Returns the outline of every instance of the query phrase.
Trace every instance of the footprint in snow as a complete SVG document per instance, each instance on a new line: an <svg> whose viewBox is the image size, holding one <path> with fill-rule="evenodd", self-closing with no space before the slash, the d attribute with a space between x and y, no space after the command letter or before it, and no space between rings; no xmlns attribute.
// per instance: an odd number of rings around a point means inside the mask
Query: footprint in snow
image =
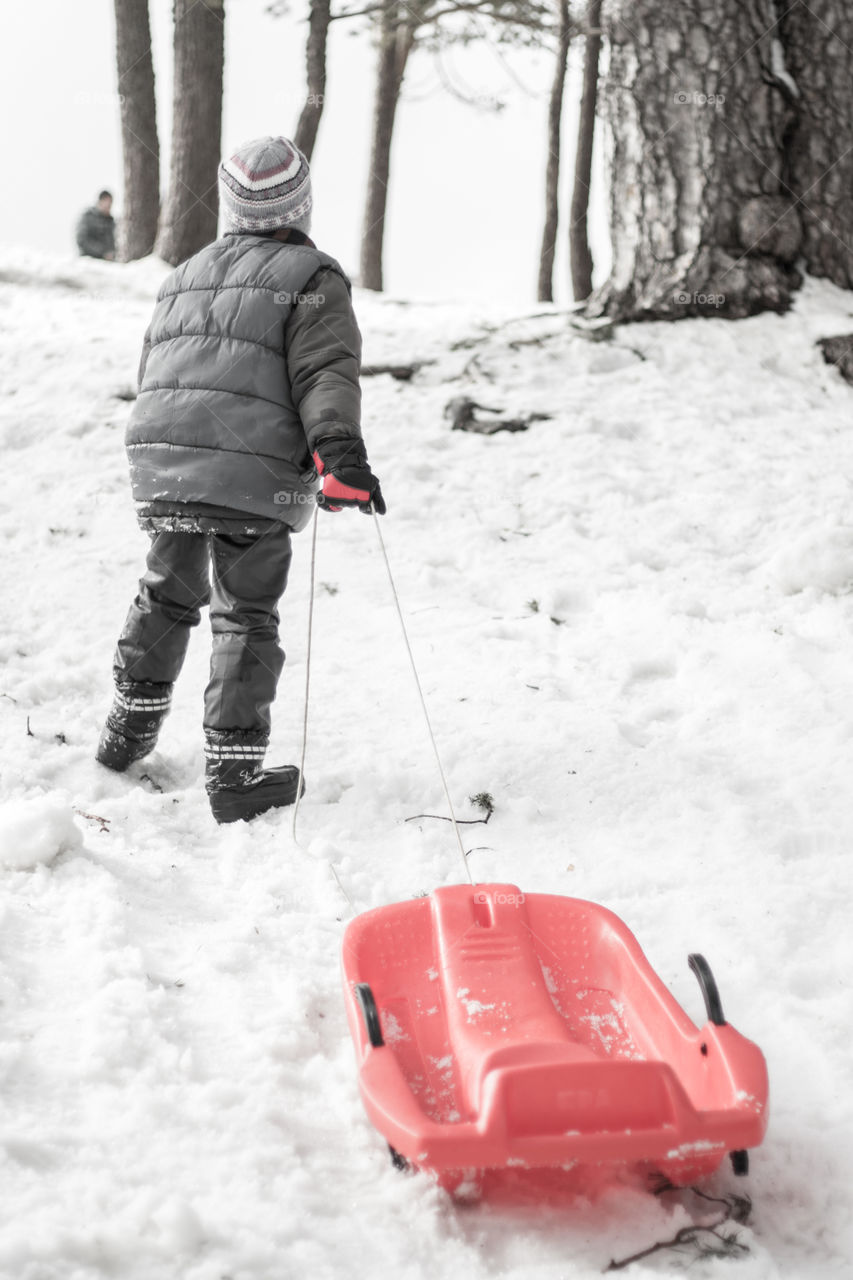
<svg viewBox="0 0 853 1280"><path fill-rule="evenodd" d="M679 719L681 715L681 710L666 704L659 704L650 708L639 718L632 722L624 721L617 722L617 728L622 737L633 746L644 747L658 737L666 725Z"/></svg>
<svg viewBox="0 0 853 1280"><path fill-rule="evenodd" d="M628 668L621 692L625 693L630 692L635 685L642 685L654 680L673 679L677 673L677 665L674 660L666 657L651 657L635 661Z"/></svg>

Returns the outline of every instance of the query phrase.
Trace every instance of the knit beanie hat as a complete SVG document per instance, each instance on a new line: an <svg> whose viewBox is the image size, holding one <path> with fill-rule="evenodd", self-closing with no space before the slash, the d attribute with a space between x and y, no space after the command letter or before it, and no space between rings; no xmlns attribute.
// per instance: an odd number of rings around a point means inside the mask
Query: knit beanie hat
<svg viewBox="0 0 853 1280"><path fill-rule="evenodd" d="M284 227L291 227L309 234L312 203L311 181L308 162L300 150L287 138L266 136L243 144L232 156L221 163L218 172L219 195L226 231L268 231Z"/></svg>

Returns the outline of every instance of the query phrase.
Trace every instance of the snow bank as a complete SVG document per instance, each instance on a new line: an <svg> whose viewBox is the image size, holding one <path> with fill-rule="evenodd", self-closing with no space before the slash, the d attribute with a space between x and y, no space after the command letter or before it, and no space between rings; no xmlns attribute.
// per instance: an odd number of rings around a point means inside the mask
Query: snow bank
<svg viewBox="0 0 853 1280"><path fill-rule="evenodd" d="M288 812L218 829L204 797L201 708L211 642L204 623L195 635L157 751L121 776L97 767L93 749L111 697L111 658L148 546L133 520L123 443L128 402L160 267L11 259L0 252L0 432L11 489L0 516L7 622L0 633L0 768L7 797L44 795L6 809L3 844L20 867L50 859L85 826L87 856L57 859L48 874L0 873L0 1280L373 1280L463 1276L470 1280L585 1280L689 1223L687 1208L624 1185L457 1208L423 1178L398 1175L362 1110L339 980L340 937L351 914L460 880L459 853L447 822L410 817L446 812L372 522L354 513L320 519L306 792L294 844ZM382 375L364 379L364 432L390 508L382 529L458 816L481 817L467 798L488 791L496 804L488 825L462 828L474 877L596 900L620 914L691 1018L704 1017L686 954L705 953L719 982L727 1018L764 1049L770 1069L770 1129L745 1185L756 1206L736 1280L849 1276L853 1125L849 837L853 826L853 592L844 587L844 513L850 487L838 449L850 427L851 390L814 350L815 338L849 326L850 295L809 281L789 315L634 326L607 343L586 342L555 312L513 318L478 308L408 305L356 292L367 362L431 359L408 385ZM281 614L287 662L274 712L271 764L299 760L310 540L300 538ZM524 433L486 438L450 431L441 410L457 394L516 413L550 413ZM639 1262L629 1275L734 1276L729 1261L678 1257ZM709 1190L742 1192L726 1164Z"/></svg>
<svg viewBox="0 0 853 1280"><path fill-rule="evenodd" d="M75 824L71 808L66 798L46 795L37 797L10 801L0 807L0 866L9 869L22 870L49 863L60 854L73 851L82 845L82 835Z"/></svg>
<svg viewBox="0 0 853 1280"><path fill-rule="evenodd" d="M788 545L780 549L768 564L769 573L784 592L793 593L812 588L820 592L836 593L853 590L853 524L845 522L839 517L816 519L814 527L804 532Z"/></svg>

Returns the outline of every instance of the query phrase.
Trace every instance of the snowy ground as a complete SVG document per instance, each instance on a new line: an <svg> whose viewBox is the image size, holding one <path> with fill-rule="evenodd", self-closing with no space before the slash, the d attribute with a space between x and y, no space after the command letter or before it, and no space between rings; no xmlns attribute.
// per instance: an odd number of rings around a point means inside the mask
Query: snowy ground
<svg viewBox="0 0 853 1280"><path fill-rule="evenodd" d="M594 1195L456 1206L423 1178L396 1174L361 1108L340 991L338 942L352 910L334 882L331 862L357 911L459 881L458 855L447 823L404 819L444 809L371 519L321 515L307 791L294 844L288 813L217 829L203 796L200 718L209 640L198 634L158 752L126 778L103 772L91 758L109 698L111 651L141 568L146 541L134 525L121 439L142 336L163 265L114 266L0 252L3 609L0 756L5 806L0 822L0 1275L18 1280L287 1280L291 1277L505 1277L510 1280L576 1280L688 1223L687 1201L663 1203L627 1184ZM458 811L475 817L466 797L488 790L497 806L489 827L470 827L474 876L602 901L625 920L693 1019L704 1020L686 954L699 949L714 965L730 1021L764 1048L771 1076L771 1126L746 1185L756 1204L741 1279L851 1275L850 847L853 812L853 519L850 512L850 389L821 361L814 338L853 329L851 295L809 282L791 316L623 328L609 344L578 337L556 313L529 318L356 295L368 361L434 358L413 383L365 380L365 434L390 507L383 529ZM310 538L303 534L282 616L288 661L276 709L272 762L299 758ZM441 410L454 394L554 415L524 433L486 438L450 432ZM637 1278L687 1270L689 1259L662 1254L629 1270ZM691 1276L730 1276L733 1263L699 1261ZM742 1190L726 1168L711 1187Z"/></svg>

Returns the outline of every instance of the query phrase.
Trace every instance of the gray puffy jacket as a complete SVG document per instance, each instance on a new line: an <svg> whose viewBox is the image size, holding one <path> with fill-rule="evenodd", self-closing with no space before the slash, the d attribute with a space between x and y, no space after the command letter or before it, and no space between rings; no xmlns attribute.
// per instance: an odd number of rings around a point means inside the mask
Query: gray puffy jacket
<svg viewBox="0 0 853 1280"><path fill-rule="evenodd" d="M332 436L360 437L360 337L351 303L349 282L339 264L296 231L287 242L252 233L229 233L198 252L169 275L161 287L143 347L138 396L126 431L132 488L140 515L234 513L283 522L297 530L309 521L318 480L311 456L319 440Z"/></svg>
<svg viewBox="0 0 853 1280"><path fill-rule="evenodd" d="M105 258L108 253L115 254L115 221L112 215L102 212L96 205L82 212L76 228L76 242L81 255L101 259Z"/></svg>

